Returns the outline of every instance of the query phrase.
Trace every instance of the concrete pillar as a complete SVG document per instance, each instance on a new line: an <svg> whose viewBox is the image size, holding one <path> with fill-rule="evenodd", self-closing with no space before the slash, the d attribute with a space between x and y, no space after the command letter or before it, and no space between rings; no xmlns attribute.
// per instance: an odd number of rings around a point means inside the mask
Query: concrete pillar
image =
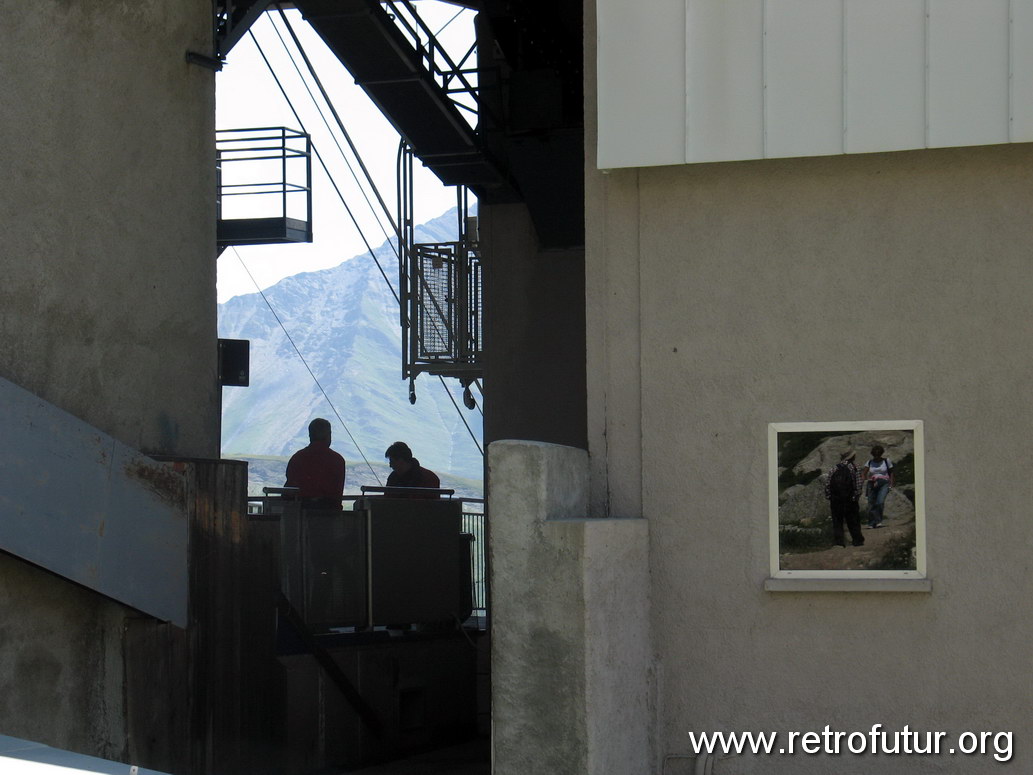
<svg viewBox="0 0 1033 775"><path fill-rule="evenodd" d="M495 775L563 774L638 775L651 770L650 670L648 524L644 519L586 519L589 472L588 454L584 450L539 442L502 440L490 444L488 454L491 485L489 504L493 626L493 751Z"/></svg>

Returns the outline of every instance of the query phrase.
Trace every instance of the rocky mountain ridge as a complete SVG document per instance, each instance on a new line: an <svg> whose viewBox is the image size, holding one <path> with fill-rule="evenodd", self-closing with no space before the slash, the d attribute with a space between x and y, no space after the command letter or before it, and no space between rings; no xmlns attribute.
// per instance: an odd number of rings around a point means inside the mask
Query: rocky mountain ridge
<svg viewBox="0 0 1033 775"><path fill-rule="evenodd" d="M460 408L458 412L438 379L424 374L416 382L418 401L412 406L408 400L408 386L401 374L401 342L398 304L371 255L354 256L334 268L289 276L263 292L237 296L219 306L219 337L250 340L250 387L224 387L222 446L225 457L273 456L286 457L307 443L307 426L312 417L323 416L333 424L333 447L348 459L352 470L383 462L383 452L394 440L406 441L423 464L439 473L477 481L483 478L483 458L463 421L464 417L480 443L481 412L463 407L460 388L454 380L444 381ZM417 228L418 242L442 242L456 239L456 216L453 210ZM392 243L386 242L373 252L393 286L397 284L397 260Z"/></svg>

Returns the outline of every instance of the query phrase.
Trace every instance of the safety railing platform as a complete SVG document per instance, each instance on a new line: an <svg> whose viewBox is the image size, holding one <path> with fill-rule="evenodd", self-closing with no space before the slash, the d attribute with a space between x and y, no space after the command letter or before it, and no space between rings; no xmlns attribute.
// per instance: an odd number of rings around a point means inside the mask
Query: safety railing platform
<svg viewBox="0 0 1033 775"><path fill-rule="evenodd" d="M218 130L216 134L218 195L217 200L217 242L220 250L232 245L277 244L312 241L311 141L306 133L284 127Z"/></svg>

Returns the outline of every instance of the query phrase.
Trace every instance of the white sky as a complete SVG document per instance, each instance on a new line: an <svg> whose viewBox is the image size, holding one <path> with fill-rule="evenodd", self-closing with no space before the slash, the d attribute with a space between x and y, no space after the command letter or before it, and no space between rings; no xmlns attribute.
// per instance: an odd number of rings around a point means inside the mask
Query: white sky
<svg viewBox="0 0 1033 775"><path fill-rule="evenodd" d="M244 246L225 250L218 260L218 302L257 290L242 266L238 254L262 289L292 274L333 267L367 249L317 160L313 157L313 244ZM399 136L296 10L286 14L394 218L396 214L396 161ZM293 53L293 44L277 13L267 13L251 28L288 94L371 246L376 249L392 231L378 209L379 221L360 193L333 139L349 152L330 111L323 109L334 135L323 122L277 34L277 29ZM229 53L224 69L217 75L217 129L285 126L301 129L250 35L246 35ZM435 32L461 11L439 37L456 60L464 54L473 38L473 12L434 0L420 0L416 7ZM415 165L415 223L422 223L456 206L455 188L446 188L417 161ZM295 53L297 63L313 95L322 103L317 87L310 81L304 61ZM363 177L353 158L349 158L357 177ZM379 208L373 195L366 192L375 208Z"/></svg>

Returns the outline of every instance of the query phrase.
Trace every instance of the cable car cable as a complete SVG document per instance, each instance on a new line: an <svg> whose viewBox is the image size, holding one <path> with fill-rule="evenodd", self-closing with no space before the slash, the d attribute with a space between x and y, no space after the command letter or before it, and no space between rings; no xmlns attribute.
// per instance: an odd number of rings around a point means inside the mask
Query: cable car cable
<svg viewBox="0 0 1033 775"><path fill-rule="evenodd" d="M371 246L369 240L366 239L366 235L361 226L358 225L358 222L344 198L344 194L341 193L341 189L337 185L337 181L334 180L334 176L330 174L330 168L328 168L318 149L313 144L312 151L326 175L327 180L329 180L342 204L357 232L359 237L362 239L367 251L380 272L380 274L383 278L396 302L401 303L395 290L395 286L390 281L380 264L380 260L378 259ZM298 115L298 111L294 110L294 105L283 86L277 74L261 46L253 31L249 30L247 31L258 50L258 54L261 55L262 60L268 68L276 84L280 89L280 93L283 94L283 98L287 101L287 105L294 116L294 120L302 127L302 131L308 134L301 116Z"/></svg>
<svg viewBox="0 0 1033 775"><path fill-rule="evenodd" d="M462 411L459 407L443 379L439 374L438 378L444 388L446 393L452 402L472 439L483 457L484 453L481 446L466 420Z"/></svg>
<svg viewBox="0 0 1033 775"><path fill-rule="evenodd" d="M361 169L394 231L398 233L398 227L369 172L362 160L360 155L335 108L332 103L301 44L295 33L280 4L277 3L279 14L299 51L317 87L325 100L345 139L356 158Z"/></svg>
<svg viewBox="0 0 1033 775"><path fill-rule="evenodd" d="M372 248L369 243L350 208L347 204L341 192L322 157L317 148L313 144L313 153L315 154L342 204L348 213L355 227L367 248L370 255L388 286L397 304L401 303L399 297L383 269ZM336 111L330 103L329 99L318 80L307 58L288 21L284 17L284 21L309 67L311 73L316 80L321 92L329 105L334 116L345 135L347 141L355 154L360 165L383 208L387 211L386 206L375 185L370 177L368 172L357 151L346 132ZM307 132L303 121L295 108L293 103L276 73L253 31L249 29L248 32L261 56L266 66L288 104L289 108L301 127L302 131ZM449 398L467 429L479 452L483 458L484 452L464 417L462 411L445 385L443 379L439 378ZM363 454L363 458L370 470L373 471L372 467ZM393 219L389 217L390 222L397 231L397 227ZM327 395L316 379L317 385L323 393L325 397ZM334 408L335 413L344 426L343 420ZM351 438L357 449L360 449L355 441L353 437ZM300 352L295 345L295 349L304 362ZM282 8L280 10L281 16L283 16ZM305 365L307 369L309 368L306 361ZM350 431L348 431L349 437L351 437ZM263 299L266 299L263 292ZM314 373L312 378L315 380ZM295 343L291 340L292 345ZM285 327L284 332L287 333ZM308 370L312 374L311 369ZM245 272L247 270L245 265ZM374 470L374 477L376 475ZM275 312L273 312L275 318ZM281 328L283 327L281 322ZM379 483L379 477L377 479ZM271 305L270 310L272 311ZM289 333L288 338L290 339Z"/></svg>
<svg viewBox="0 0 1033 775"><path fill-rule="evenodd" d="M302 69L294 59L294 56L287 47L287 41L283 39L283 35L280 33L280 29L276 25L270 17L270 25L278 38L280 38L280 43L283 47L283 50L298 76L299 81L301 81L313 104L328 133L333 141L345 164L348 168L348 172L351 173L351 179L355 182L355 186L366 200L366 204L373 216L373 218L377 223L388 245L392 244L390 237L387 233L387 229L385 228L375 207L367 194L363 184L359 181L354 169L351 164L341 145L337 140L337 136L331 127L330 122L326 120L326 116L323 112L323 109L309 87L309 83L305 80L305 76L302 73ZM398 249L395 247L395 253L398 254ZM358 163L363 163L360 159Z"/></svg>
<svg viewBox="0 0 1033 775"><path fill-rule="evenodd" d="M358 452L377 481L378 485L382 484L378 475L366 457L361 447L336 408L334 404L309 365L307 361L287 329L241 257L235 246L230 246L242 266L255 286L272 315L283 331L291 345L344 429Z"/></svg>

